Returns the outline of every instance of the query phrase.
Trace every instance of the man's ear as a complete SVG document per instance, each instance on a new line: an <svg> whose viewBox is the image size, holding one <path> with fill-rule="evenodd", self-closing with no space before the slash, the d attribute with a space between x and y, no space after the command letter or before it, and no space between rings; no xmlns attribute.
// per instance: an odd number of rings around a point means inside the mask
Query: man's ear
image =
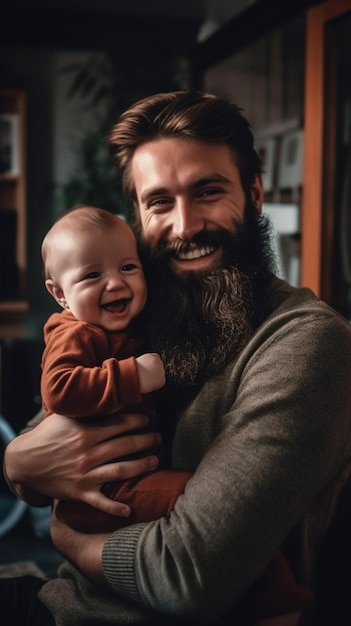
<svg viewBox="0 0 351 626"><path fill-rule="evenodd" d="M257 215L260 215L262 211L262 207L264 195L262 176L259 172L255 177L254 181L251 186L251 198L256 210Z"/></svg>
<svg viewBox="0 0 351 626"><path fill-rule="evenodd" d="M133 200L133 205L134 221L134 225L137 232L141 232L141 218L139 205L137 200Z"/></svg>
<svg viewBox="0 0 351 626"><path fill-rule="evenodd" d="M45 281L45 285L48 291L54 298L62 308L67 309L69 308L65 298L64 295L62 288L55 284L53 280L52 279L48 279Z"/></svg>

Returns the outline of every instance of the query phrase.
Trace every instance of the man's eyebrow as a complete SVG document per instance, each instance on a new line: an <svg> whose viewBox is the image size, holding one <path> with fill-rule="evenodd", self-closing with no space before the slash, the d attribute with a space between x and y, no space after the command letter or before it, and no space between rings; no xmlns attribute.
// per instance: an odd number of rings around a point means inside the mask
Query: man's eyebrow
<svg viewBox="0 0 351 626"><path fill-rule="evenodd" d="M194 182L192 186L195 189L200 188L209 184L217 183L232 184L232 181L226 177L222 175L217 173L212 173L214 174L207 175L195 181Z"/></svg>
<svg viewBox="0 0 351 626"><path fill-rule="evenodd" d="M196 180L188 186L193 189L196 190L201 188L207 185L215 183L232 184L232 181L226 177L222 175L217 173L213 173ZM140 198L142 202L161 195L167 195L170 193L168 189L163 187L159 187L157 188L153 188L147 189L142 193Z"/></svg>
<svg viewBox="0 0 351 626"><path fill-rule="evenodd" d="M155 197L162 195L166 195L170 193L168 192L166 188L160 187L158 188L153 188L147 189L141 194L140 198L141 202L144 202L149 199Z"/></svg>

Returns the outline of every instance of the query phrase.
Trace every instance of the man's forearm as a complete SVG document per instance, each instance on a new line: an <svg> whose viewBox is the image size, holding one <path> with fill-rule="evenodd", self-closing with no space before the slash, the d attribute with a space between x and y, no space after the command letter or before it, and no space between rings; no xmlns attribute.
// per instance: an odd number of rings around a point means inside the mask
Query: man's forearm
<svg viewBox="0 0 351 626"><path fill-rule="evenodd" d="M9 442L5 450L3 464L3 474L11 491L18 497L31 505L40 507L50 505L52 501L50 497L46 496L32 488L26 485L22 482L18 473L21 464L18 463L18 459L21 458L21 451L16 449L19 443L17 437ZM39 412L28 422L22 430L21 433L29 432L38 424L40 423L44 416L44 411L42 407ZM28 476L26 472L26 480Z"/></svg>
<svg viewBox="0 0 351 626"><path fill-rule="evenodd" d="M50 498L27 486L15 478L13 479L9 477L13 475L13 467L12 460L15 454L13 450L16 444L11 442L7 446L4 454L3 473L9 488L17 497L25 501L32 506L42 507L50 505L52 502ZM17 462L15 467L18 467Z"/></svg>
<svg viewBox="0 0 351 626"><path fill-rule="evenodd" d="M87 534L76 531L65 525L61 520L57 519L54 512L52 517L51 530L52 539L57 549L65 556L90 579L96 582L100 585L109 586L103 572L102 561L102 554L105 543L109 536L108 534Z"/></svg>

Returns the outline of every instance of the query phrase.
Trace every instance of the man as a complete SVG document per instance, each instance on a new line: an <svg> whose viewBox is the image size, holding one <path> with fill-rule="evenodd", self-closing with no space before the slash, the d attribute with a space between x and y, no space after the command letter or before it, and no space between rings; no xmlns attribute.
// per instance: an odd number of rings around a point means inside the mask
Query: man
<svg viewBox="0 0 351 626"><path fill-rule="evenodd" d="M248 123L237 107L216 97L195 92L178 92L146 98L124 113L110 134L110 145L119 167L125 192L134 205L140 241L150 282L150 307L147 315L152 349L160 353L165 364L168 381L166 392L159 397L160 417L172 437L172 467L195 472L169 520L130 526L111 535L84 535L71 530L54 517L52 534L55 543L71 562L61 568L60 578L43 584L38 596L59 624L173 624L236 624L232 613L245 592L260 577L275 550L282 546L299 583L313 586L318 548L334 514L338 492L350 472L351 434L351 332L349 324L306 289L295 289L273 277L266 224L260 217L263 197L260 164ZM14 440L6 450L6 473L16 492L34 504L47 504L49 498L80 498L107 512L128 515L128 507L107 500L99 490L103 483L149 471L157 466L157 434L130 432L146 425L144 416L126 415L124 421L107 421L104 429L85 428L57 415Z"/></svg>

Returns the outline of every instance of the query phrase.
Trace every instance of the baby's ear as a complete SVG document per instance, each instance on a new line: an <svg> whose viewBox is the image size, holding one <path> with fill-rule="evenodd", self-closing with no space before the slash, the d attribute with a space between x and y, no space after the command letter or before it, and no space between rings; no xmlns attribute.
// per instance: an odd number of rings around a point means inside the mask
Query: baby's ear
<svg viewBox="0 0 351 626"><path fill-rule="evenodd" d="M52 279L48 279L45 281L45 285L48 291L54 298L62 308L67 309L69 308L65 298L64 295L62 288L55 284L53 280Z"/></svg>

